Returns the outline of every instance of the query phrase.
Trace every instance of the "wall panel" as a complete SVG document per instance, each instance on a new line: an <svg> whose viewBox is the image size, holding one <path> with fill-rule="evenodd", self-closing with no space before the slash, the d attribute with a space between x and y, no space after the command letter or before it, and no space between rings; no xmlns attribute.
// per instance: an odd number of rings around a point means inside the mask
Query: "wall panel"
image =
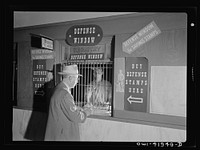
<svg viewBox="0 0 200 150"><path fill-rule="evenodd" d="M18 57L19 57L18 62L18 79L17 98L18 102L17 102L19 107L30 108L32 107L33 103L33 92L32 85L33 87L32 78L32 63L30 51L30 43L28 42L19 42L18 53L19 54Z"/></svg>

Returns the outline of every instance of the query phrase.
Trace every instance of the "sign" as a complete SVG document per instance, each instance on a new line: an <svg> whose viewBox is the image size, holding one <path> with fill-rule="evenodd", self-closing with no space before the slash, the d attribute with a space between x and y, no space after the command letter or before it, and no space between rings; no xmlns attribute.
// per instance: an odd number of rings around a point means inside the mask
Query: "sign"
<svg viewBox="0 0 200 150"><path fill-rule="evenodd" d="M47 38L44 36L33 34L31 34L31 47L40 48L48 49L53 50L54 46L53 48L53 44L54 44L52 39L48 38Z"/></svg>
<svg viewBox="0 0 200 150"><path fill-rule="evenodd" d="M41 59L53 59L55 57L51 54L49 55L34 55L32 56L32 60Z"/></svg>
<svg viewBox="0 0 200 150"><path fill-rule="evenodd" d="M92 53L88 54L71 54L70 56L70 60L100 60L104 59L104 53L97 53L93 54L95 53Z"/></svg>
<svg viewBox="0 0 200 150"><path fill-rule="evenodd" d="M31 56L32 60L39 59L54 59L54 52L50 50L44 49L34 49L32 50L31 51Z"/></svg>
<svg viewBox="0 0 200 150"><path fill-rule="evenodd" d="M149 41L154 38L161 33L160 29L157 26L154 21L152 22L142 29L127 40L126 41L122 43L122 47L123 51L129 54L130 54L142 45L148 41Z"/></svg>
<svg viewBox="0 0 200 150"><path fill-rule="evenodd" d="M97 25L77 25L70 27L66 34L66 43L72 46L93 46L98 44L101 40L103 36L103 32L101 28Z"/></svg>
<svg viewBox="0 0 200 150"><path fill-rule="evenodd" d="M70 54L79 54L84 53L82 54L89 53L104 53L105 51L105 45L96 45L94 46L71 46L70 49Z"/></svg>
<svg viewBox="0 0 200 150"><path fill-rule="evenodd" d="M127 57L125 61L125 85L124 104L124 109L129 111L133 111L146 112L147 110L147 100L148 82L148 60L144 57Z"/></svg>
<svg viewBox="0 0 200 150"><path fill-rule="evenodd" d="M45 48L53 50L53 40L50 40L42 37L41 39L42 41L42 48Z"/></svg>
<svg viewBox="0 0 200 150"><path fill-rule="evenodd" d="M38 99L40 96L44 96L45 92L44 91L44 84L47 80L46 75L47 77L46 66L46 60L34 60L33 63L33 91L34 96L39 96Z"/></svg>

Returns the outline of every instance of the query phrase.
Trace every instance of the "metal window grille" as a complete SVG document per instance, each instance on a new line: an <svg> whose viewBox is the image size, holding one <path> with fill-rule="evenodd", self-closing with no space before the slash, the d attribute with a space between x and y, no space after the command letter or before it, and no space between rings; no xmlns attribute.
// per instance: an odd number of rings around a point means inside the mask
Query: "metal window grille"
<svg viewBox="0 0 200 150"><path fill-rule="evenodd" d="M79 80L77 84L71 91L71 92L74 97L75 104L80 107L93 107L94 113L94 114L98 115L102 115L111 116L112 112L112 100L113 102L112 93L112 89L113 85L112 81L113 73L113 62L109 60L94 60L90 61L78 62L71 61L69 60L63 65L69 65L76 64L78 67L79 73L83 75L83 76L79 78ZM96 74L95 70L98 69L102 70L102 72L101 81L97 81L95 74Z"/></svg>

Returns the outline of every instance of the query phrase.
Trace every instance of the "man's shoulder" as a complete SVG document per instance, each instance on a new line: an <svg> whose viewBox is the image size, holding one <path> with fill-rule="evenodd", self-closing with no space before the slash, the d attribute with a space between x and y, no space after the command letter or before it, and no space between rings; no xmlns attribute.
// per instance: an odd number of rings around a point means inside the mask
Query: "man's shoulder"
<svg viewBox="0 0 200 150"><path fill-rule="evenodd" d="M65 88L63 84L61 83L60 83L56 86L55 93L56 94L67 94L69 92L64 89Z"/></svg>

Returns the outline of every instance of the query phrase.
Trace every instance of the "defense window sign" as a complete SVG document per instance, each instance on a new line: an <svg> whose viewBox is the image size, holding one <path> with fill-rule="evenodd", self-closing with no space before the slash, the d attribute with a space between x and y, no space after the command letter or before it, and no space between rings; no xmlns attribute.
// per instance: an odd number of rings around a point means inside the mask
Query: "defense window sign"
<svg viewBox="0 0 200 150"><path fill-rule="evenodd" d="M66 43L72 46L93 46L98 44L101 40L103 36L103 32L101 28L97 25L76 25L69 28L66 34Z"/></svg>

